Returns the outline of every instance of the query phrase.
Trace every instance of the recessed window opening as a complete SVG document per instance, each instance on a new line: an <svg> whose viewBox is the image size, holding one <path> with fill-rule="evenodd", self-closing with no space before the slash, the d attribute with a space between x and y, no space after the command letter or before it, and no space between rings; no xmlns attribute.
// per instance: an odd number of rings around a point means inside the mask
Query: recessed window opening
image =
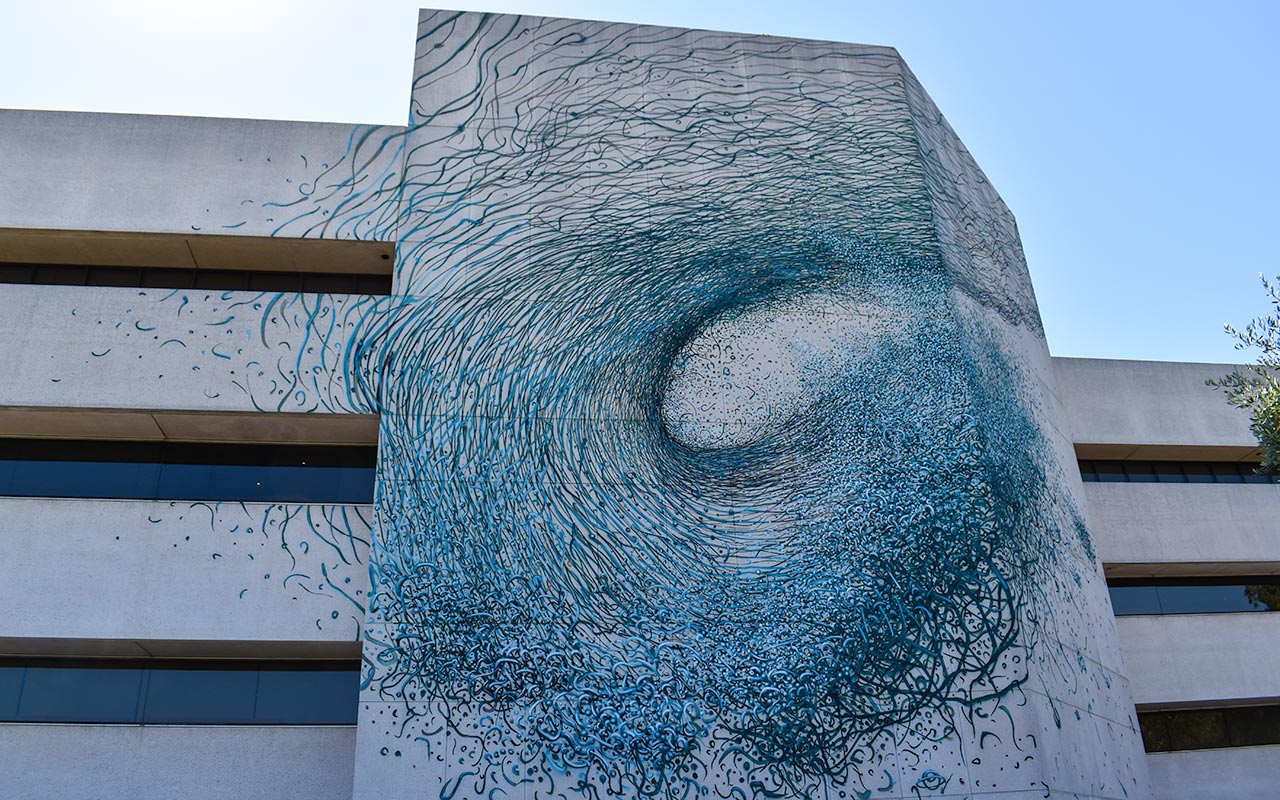
<svg viewBox="0 0 1280 800"><path fill-rule="evenodd" d="M320 661L124 660L57 658L0 658L0 722L19 723L232 725L351 725L356 724L359 680L358 660Z"/></svg>
<svg viewBox="0 0 1280 800"><path fill-rule="evenodd" d="M83 286L258 291L378 295L391 295L392 279L391 274L366 274L256 270L224 270L158 267L133 267L0 263L0 283Z"/></svg>
<svg viewBox="0 0 1280 800"><path fill-rule="evenodd" d="M1260 473L1258 462L1202 462L1115 460L1081 459L1079 463L1082 480L1088 482L1169 483L1226 483L1269 484L1280 483L1280 473Z"/></svg>
<svg viewBox="0 0 1280 800"><path fill-rule="evenodd" d="M332 445L223 444L84 440L0 439L0 496L40 497L366 504L373 502L376 449L368 446Z"/></svg>
<svg viewBox="0 0 1280 800"><path fill-rule="evenodd" d="M1272 705L1220 708L1201 708L1185 710L1138 712L1139 725L1147 752L1162 752L1256 746L1280 744L1280 705Z"/></svg>
<svg viewBox="0 0 1280 800"><path fill-rule="evenodd" d="M1264 612L1280 610L1280 576L1214 576L1210 577L1193 577L1130 579L1111 579L1108 584L1115 616Z"/></svg>

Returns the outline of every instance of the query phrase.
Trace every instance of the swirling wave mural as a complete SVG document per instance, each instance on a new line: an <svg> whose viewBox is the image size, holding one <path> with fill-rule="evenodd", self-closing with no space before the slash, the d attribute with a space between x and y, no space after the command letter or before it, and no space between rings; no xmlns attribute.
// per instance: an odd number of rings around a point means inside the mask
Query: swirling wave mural
<svg viewBox="0 0 1280 800"><path fill-rule="evenodd" d="M240 369L233 383L266 409L379 412L381 421L362 721L357 797L409 792L435 798L723 797L766 798L917 797L1047 787L1044 711L1061 731L1070 693L1083 721L1107 672L1090 661L1088 596L1097 591L1092 552L1045 421L1035 371L1045 349L1013 219L892 50L612 24L446 12L422 13L409 127L356 129L346 153L320 162L290 198L264 205L277 235L395 239L398 257L394 298L224 294L242 320L225 323L231 338L255 343L212 352ZM1127 792L1123 747L1099 771L1078 760L1071 779L1105 797ZM1134 735L1128 711L1089 729L1099 742Z"/></svg>

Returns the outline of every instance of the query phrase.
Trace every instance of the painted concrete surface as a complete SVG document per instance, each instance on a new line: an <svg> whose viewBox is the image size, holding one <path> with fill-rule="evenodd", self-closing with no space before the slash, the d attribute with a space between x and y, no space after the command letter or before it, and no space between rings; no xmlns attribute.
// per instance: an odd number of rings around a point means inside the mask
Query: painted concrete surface
<svg viewBox="0 0 1280 800"><path fill-rule="evenodd" d="M9 800L106 800L113 797L134 800L175 800L182 797L203 800L350 800L355 730L349 727L135 726L38 725L0 724L0 796Z"/></svg>
<svg viewBox="0 0 1280 800"><path fill-rule="evenodd" d="M0 588L0 607L6 608L6 622L0 636L52 639L282 641L352 641L360 636L368 579L369 511L367 507L263 504L0 498L0 548L21 558L9 561Z"/></svg>
<svg viewBox="0 0 1280 800"><path fill-rule="evenodd" d="M1280 485L1230 484L1100 483L1084 483L1084 492L1100 558L1105 564L1150 564L1152 575L1162 571L1161 567L1210 562L1280 562Z"/></svg>
<svg viewBox="0 0 1280 800"><path fill-rule="evenodd" d="M327 217L358 188L397 177L401 154L395 136L401 129L378 126L112 114L0 110L0 226L17 228L217 234L352 239L389 238L372 219L339 227L327 224ZM372 134L392 139L388 147L368 151L357 164L343 159L351 140Z"/></svg>
<svg viewBox="0 0 1280 800"><path fill-rule="evenodd" d="M1117 619L1117 629L1132 682L1134 701L1139 704L1169 704L1280 698L1280 683L1274 665L1280 662L1280 613L1237 613L1122 617Z"/></svg>
<svg viewBox="0 0 1280 800"><path fill-rule="evenodd" d="M1148 758L1154 795L1159 800L1273 800L1277 795L1277 783L1280 778L1280 746L1266 746L1150 754Z"/></svg>
<svg viewBox="0 0 1280 800"><path fill-rule="evenodd" d="M0 373L8 376L0 390L0 406L238 411L338 412L369 411L362 398L350 395L345 375L349 352L341 335L378 310L387 301L369 296L0 284L0 340L10 344L0 349Z"/></svg>

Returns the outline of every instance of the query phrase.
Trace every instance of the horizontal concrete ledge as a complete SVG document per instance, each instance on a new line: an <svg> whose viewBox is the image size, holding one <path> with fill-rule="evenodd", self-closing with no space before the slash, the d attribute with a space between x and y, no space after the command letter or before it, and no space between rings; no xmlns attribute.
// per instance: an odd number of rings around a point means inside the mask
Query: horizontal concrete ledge
<svg viewBox="0 0 1280 800"><path fill-rule="evenodd" d="M194 269L328 272L392 275L396 246L392 242L328 239L307 239L205 234L189 234L13 228L0 228L0 261L18 263L145 267L165 267Z"/></svg>
<svg viewBox="0 0 1280 800"><path fill-rule="evenodd" d="M0 656L21 657L142 658L171 659L302 660L355 660L360 658L362 644L358 641L257 641L235 640L137 640L115 639L0 637Z"/></svg>
<svg viewBox="0 0 1280 800"><path fill-rule="evenodd" d="M1153 703L1143 703L1135 704L1135 709L1140 712L1149 712L1229 708L1243 708L1280 703L1280 695L1270 697L1253 697L1242 699L1208 700L1181 702Z"/></svg>
<svg viewBox="0 0 1280 800"><path fill-rule="evenodd" d="M1236 445L1160 445L1075 442L1074 447L1078 459L1154 461L1181 461L1256 462L1261 460L1263 452L1255 443L1248 446Z"/></svg>
<svg viewBox="0 0 1280 800"><path fill-rule="evenodd" d="M1233 561L1231 562L1163 562L1135 563L1103 563L1104 574L1109 578L1198 577L1280 575L1280 561Z"/></svg>
<svg viewBox="0 0 1280 800"><path fill-rule="evenodd" d="M1158 574L1155 569L1166 567L1185 575L1189 569L1200 573L1202 565L1266 564L1280 560L1280 542L1276 535L1276 521L1280 516L1280 484L1147 483L1091 482L1082 485L1099 557L1104 564L1152 565L1146 574Z"/></svg>
<svg viewBox="0 0 1280 800"><path fill-rule="evenodd" d="M56 725L0 724L0 786L4 797L28 800L101 800L108 797L135 800L172 800L176 798L200 798L204 800L243 800L254 797L275 800L351 800L356 731L353 726L251 726Z"/></svg>
<svg viewBox="0 0 1280 800"><path fill-rule="evenodd" d="M1163 800L1257 800L1276 797L1276 777L1280 770L1280 745L1184 751L1166 753L1150 753L1147 757L1154 797Z"/></svg>
<svg viewBox="0 0 1280 800"><path fill-rule="evenodd" d="M1224 392L1206 384L1206 380L1219 379L1242 368L1236 364L1165 362L1065 358L1053 358L1053 366L1073 441L1097 446L1113 445L1119 454L1139 445L1186 448L1189 454L1206 447L1212 453L1217 447L1251 451L1258 446L1249 426L1249 414L1229 404ZM1153 458L1157 456L1135 455L1095 455L1090 457ZM1186 456L1199 459L1206 455Z"/></svg>
<svg viewBox="0 0 1280 800"><path fill-rule="evenodd" d="M1222 614L1144 616L1125 616L1116 619L1116 629L1128 670L1135 704L1141 708L1186 707L1193 705L1253 705L1270 702L1280 694L1280 681L1272 667L1280 657L1280 613L1228 613Z"/></svg>
<svg viewBox="0 0 1280 800"><path fill-rule="evenodd" d="M12 407L0 407L0 437L61 438L84 439L289 444L332 444L373 445L377 443L378 419L376 415L329 413L157 411L126 409L89 409L65 407Z"/></svg>
<svg viewBox="0 0 1280 800"><path fill-rule="evenodd" d="M198 732L211 730L248 732L265 730L286 731L344 730L355 732L357 724L283 724L273 723L251 724L223 724L217 723L203 724L139 723L104 723L100 722L88 723L44 722L0 722L0 736L5 732L30 728L63 729L81 730L92 729L116 730L121 729L137 729L156 732L169 730Z"/></svg>

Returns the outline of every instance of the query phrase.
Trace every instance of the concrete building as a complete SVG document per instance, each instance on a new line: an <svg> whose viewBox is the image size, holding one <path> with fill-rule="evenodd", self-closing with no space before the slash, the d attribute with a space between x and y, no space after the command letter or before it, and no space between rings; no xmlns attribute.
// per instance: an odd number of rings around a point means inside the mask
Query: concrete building
<svg viewBox="0 0 1280 800"><path fill-rule="evenodd" d="M1203 383L1231 366L1049 359L1012 218L896 53L883 48L576 21L423 11L406 128L4 110L0 123L0 530L11 565L0 588L0 797L588 797L709 793L747 797L1267 797L1280 760L1280 679L1267 667L1280 543L1272 533L1280 487L1250 470L1259 455L1243 416Z"/></svg>

